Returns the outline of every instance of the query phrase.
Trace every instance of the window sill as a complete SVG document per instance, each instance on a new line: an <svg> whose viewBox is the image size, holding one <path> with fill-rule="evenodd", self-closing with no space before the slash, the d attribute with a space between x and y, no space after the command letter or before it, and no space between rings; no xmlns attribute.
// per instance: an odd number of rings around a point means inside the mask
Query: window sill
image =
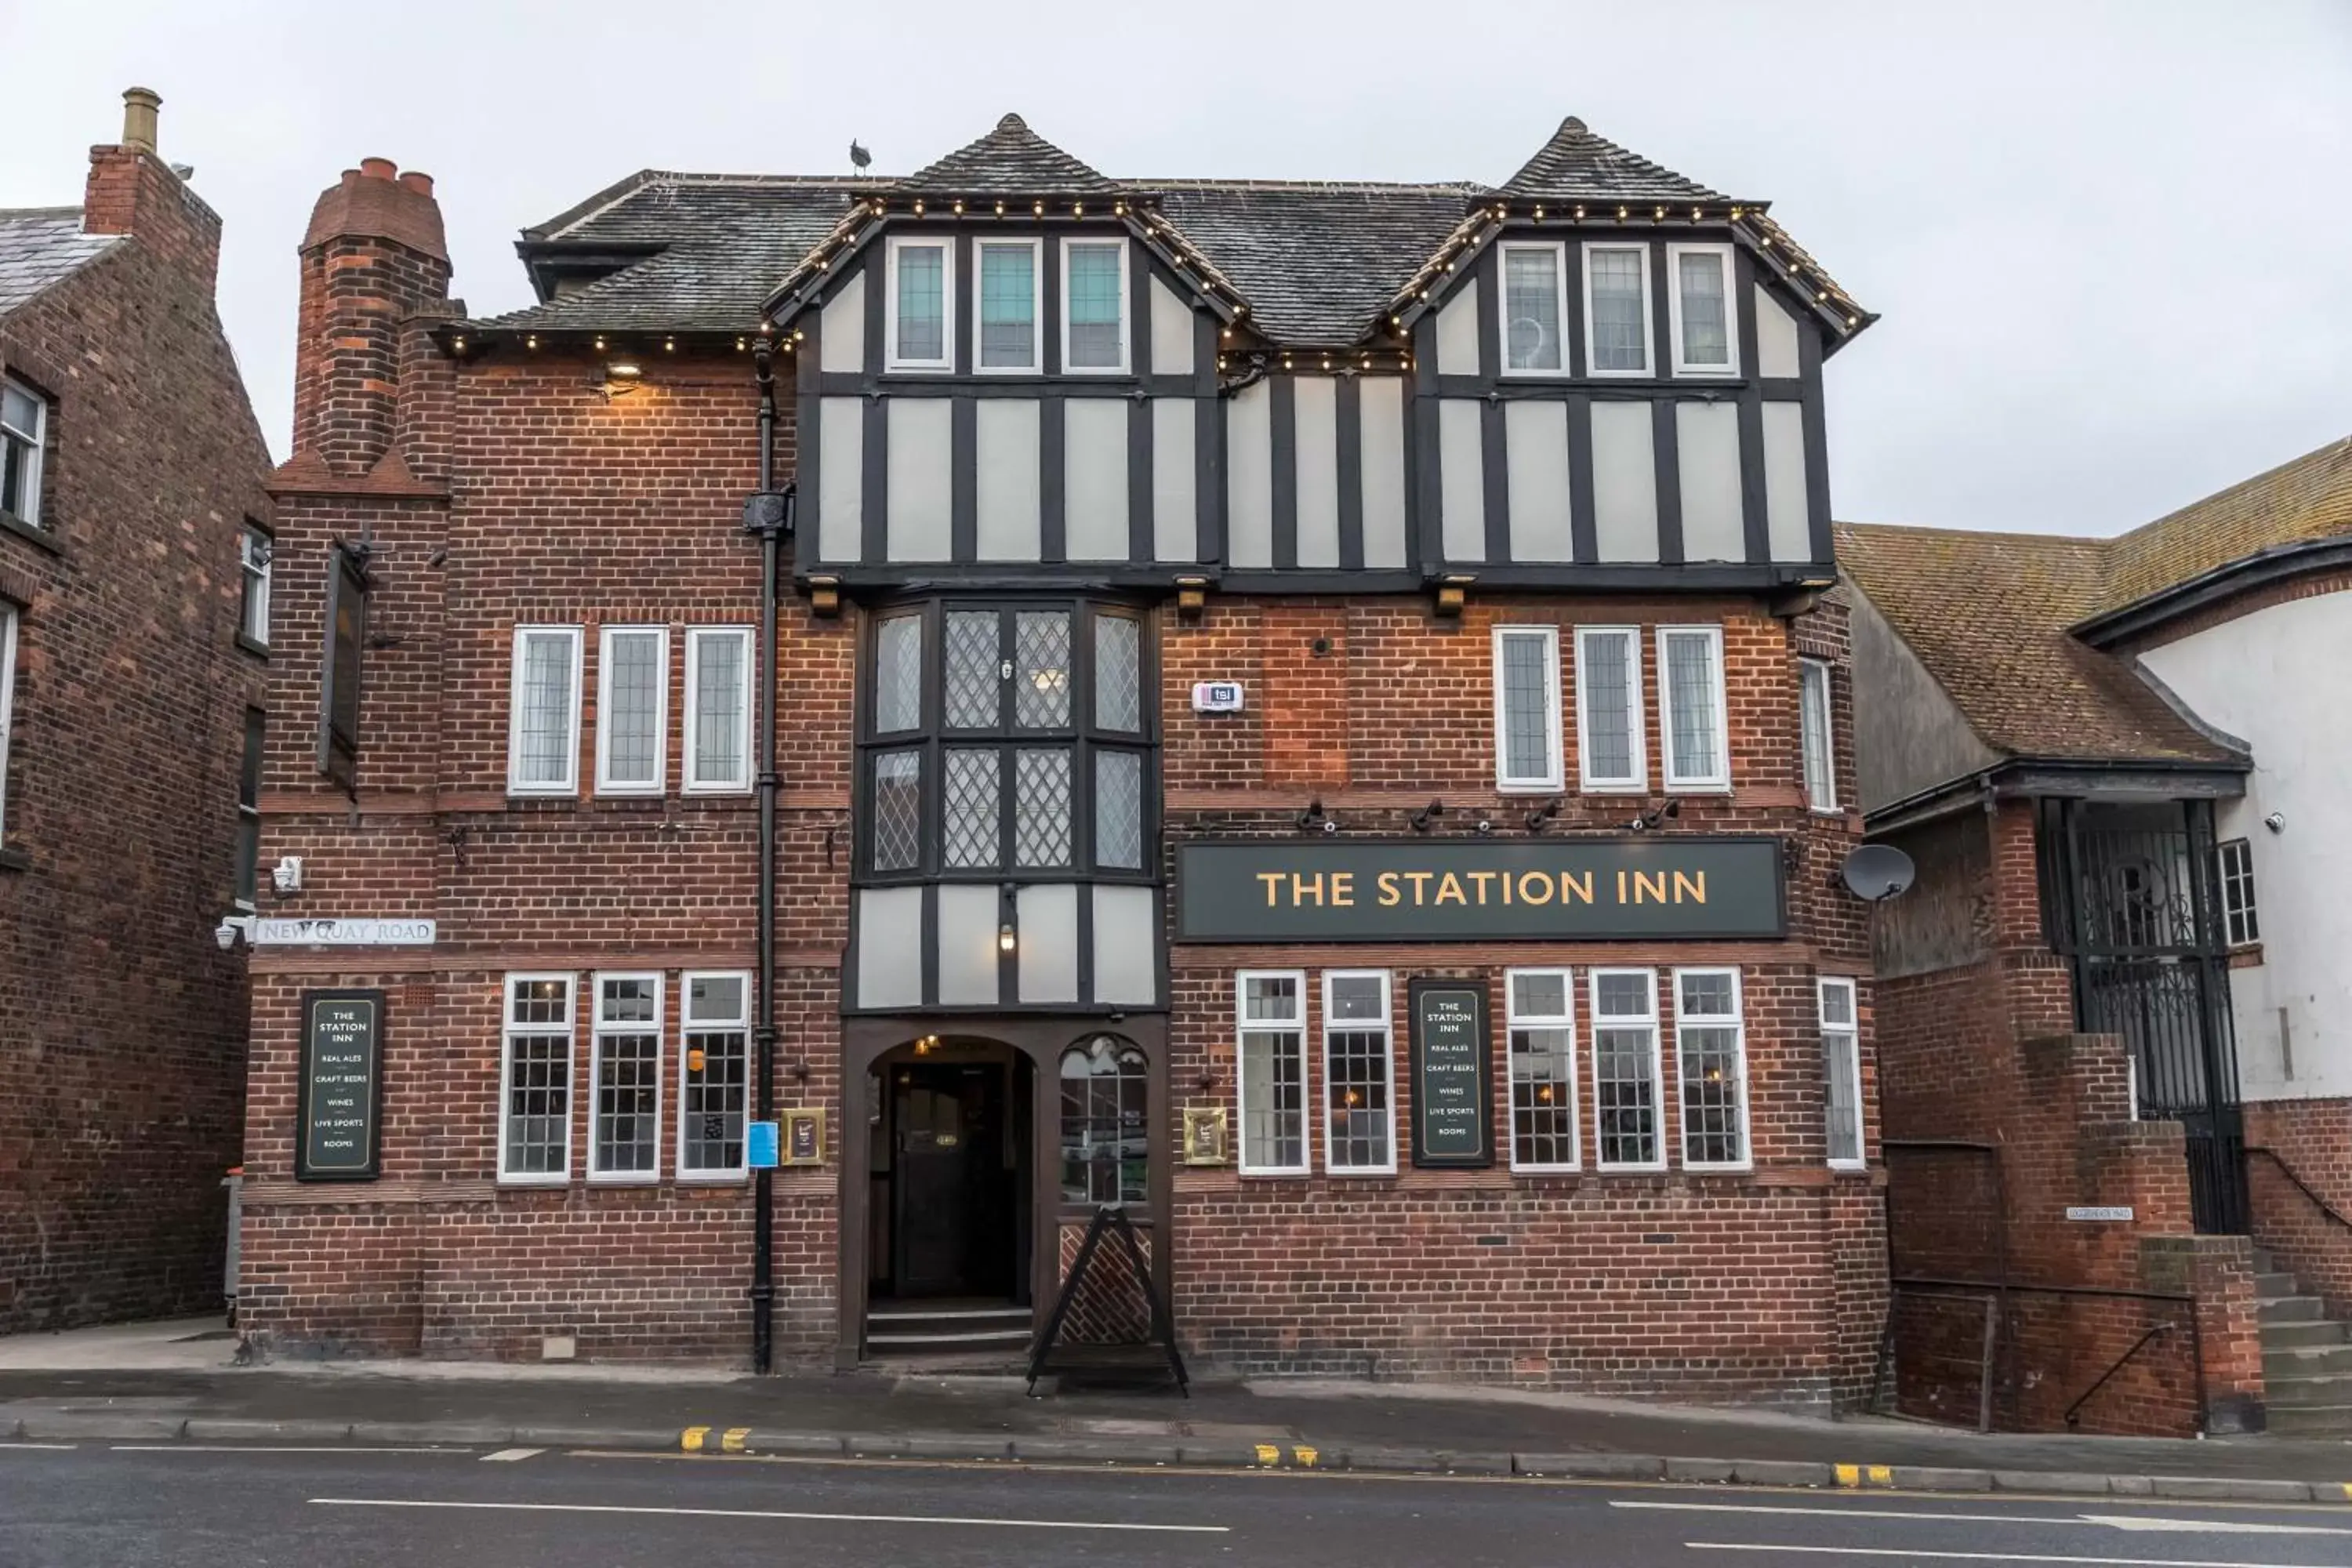
<svg viewBox="0 0 2352 1568"><path fill-rule="evenodd" d="M0 847L0 871L24 872L31 869L32 862L28 852L18 847Z"/></svg>
<svg viewBox="0 0 2352 1568"><path fill-rule="evenodd" d="M235 637L235 645L245 652L267 661L269 657L270 650L268 644L257 641L241 630Z"/></svg>
<svg viewBox="0 0 2352 1568"><path fill-rule="evenodd" d="M0 510L0 531L16 535L55 555L63 555L64 543L49 529L25 521L10 512Z"/></svg>
<svg viewBox="0 0 2352 1568"><path fill-rule="evenodd" d="M2263 945L2260 941L2231 947L2227 955L2227 967L2232 970L2262 967L2266 962Z"/></svg>

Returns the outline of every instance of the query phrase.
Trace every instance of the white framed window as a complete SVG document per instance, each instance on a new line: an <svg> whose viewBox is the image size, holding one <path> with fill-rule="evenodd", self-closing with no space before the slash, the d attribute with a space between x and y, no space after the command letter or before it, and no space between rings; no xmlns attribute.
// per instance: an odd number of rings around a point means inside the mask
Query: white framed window
<svg viewBox="0 0 2352 1568"><path fill-rule="evenodd" d="M1392 1055L1388 973L1384 971L1327 971L1323 976L1324 1080L1327 1101L1325 1163L1332 1173L1392 1173L1397 1170L1391 1086Z"/></svg>
<svg viewBox="0 0 2352 1568"><path fill-rule="evenodd" d="M662 626L606 626L600 634L598 721L596 742L596 790L599 795L660 795L665 787L668 679L668 630Z"/></svg>
<svg viewBox="0 0 2352 1568"><path fill-rule="evenodd" d="M1749 1167L1748 1119L1740 976L1735 968L1693 968L1674 970L1678 1073L1681 1104L1683 1164L1689 1169L1746 1169Z"/></svg>
<svg viewBox="0 0 2352 1568"><path fill-rule="evenodd" d="M693 627L686 632L686 722L684 793L690 794L743 793L751 789L751 709L755 672L752 631L743 627Z"/></svg>
<svg viewBox="0 0 2352 1568"><path fill-rule="evenodd" d="M1572 974L1568 969L1507 969L1505 979L1511 1116L1511 1169L1527 1172L1578 1170L1580 1153L1577 1106Z"/></svg>
<svg viewBox="0 0 2352 1568"><path fill-rule="evenodd" d="M1674 369L1677 375L1738 375L1739 369L1732 247L1727 244L1670 243L1667 247L1670 321L1674 342Z"/></svg>
<svg viewBox="0 0 2352 1568"><path fill-rule="evenodd" d="M1660 717L1664 783L1667 790L1725 790L1730 784L1726 728L1722 628L1717 626L1660 626L1657 631Z"/></svg>
<svg viewBox="0 0 2352 1568"><path fill-rule="evenodd" d="M710 1181L743 1180L748 1174L746 1135L751 1075L750 1017L752 975L740 972L689 972L682 974L677 1173L680 1180Z"/></svg>
<svg viewBox="0 0 2352 1568"><path fill-rule="evenodd" d="M1496 626L1493 633L1493 685L1497 787L1504 792L1557 790L1562 786L1563 772L1558 630L1550 626Z"/></svg>
<svg viewBox="0 0 2352 1568"><path fill-rule="evenodd" d="M1580 790L1594 793L1641 793L1648 784L1641 643L1637 626L1580 626L1576 633L1577 715Z"/></svg>
<svg viewBox="0 0 2352 1568"><path fill-rule="evenodd" d="M973 368L980 374L1039 374L1042 370L1042 241L1038 239L986 239L975 241L977 295Z"/></svg>
<svg viewBox="0 0 2352 1568"><path fill-rule="evenodd" d="M1661 1061L1655 970L1645 969L1596 969L1589 972L1596 1126L1596 1168L1601 1170L1661 1170L1666 1168L1660 1121Z"/></svg>
<svg viewBox="0 0 2352 1568"><path fill-rule="evenodd" d="M1062 369L1068 374L1126 374L1129 369L1127 241L1064 238L1062 245Z"/></svg>
<svg viewBox="0 0 2352 1568"><path fill-rule="evenodd" d="M266 713L262 709L247 707L246 713L237 800L237 830L233 901L236 908L249 915L256 908L261 818L258 806L266 734Z"/></svg>
<svg viewBox="0 0 2352 1568"><path fill-rule="evenodd" d="M891 371L952 371L954 290L952 245L947 238L894 237L887 242L885 307L886 369Z"/></svg>
<svg viewBox="0 0 2352 1568"><path fill-rule="evenodd" d="M647 1183L659 1179L662 1104L663 979L659 973L598 973L593 976L595 1004L592 1047L592 1084L588 1175L591 1181Z"/></svg>
<svg viewBox="0 0 2352 1568"><path fill-rule="evenodd" d="M0 843L5 843L7 825L7 792L10 738L13 722L14 683L16 666L20 612L14 604L0 599Z"/></svg>
<svg viewBox="0 0 2352 1568"><path fill-rule="evenodd" d="M2242 837L2222 842L2219 847L2221 891L2227 942L2232 947L2258 942L2261 935L2256 903L2254 878L2250 841Z"/></svg>
<svg viewBox="0 0 2352 1568"><path fill-rule="evenodd" d="M1864 1156L1855 982L1847 978L1822 977L1817 982L1823 1070L1825 1130L1828 1165L1835 1169L1864 1169Z"/></svg>
<svg viewBox="0 0 2352 1568"><path fill-rule="evenodd" d="M1588 375L1648 377L1655 374L1652 349L1649 247L1643 244L1587 243L1583 252Z"/></svg>
<svg viewBox="0 0 2352 1568"><path fill-rule="evenodd" d="M499 1134L499 1181L517 1184L562 1184L569 1181L574 976L567 973L510 973L505 977Z"/></svg>
<svg viewBox="0 0 2352 1568"><path fill-rule="evenodd" d="M1501 246L1501 320L1497 324L1502 344L1501 366L1505 375L1561 375L1568 372L1565 324L1567 317L1565 245L1558 243L1507 243Z"/></svg>
<svg viewBox="0 0 2352 1568"><path fill-rule="evenodd" d="M41 527L42 471L48 406L47 399L14 378L0 378L0 511L29 526Z"/></svg>
<svg viewBox="0 0 2352 1568"><path fill-rule="evenodd" d="M1832 731L1832 672L1827 663L1809 658L1800 660L1801 733L1804 784L1809 809L1818 813L1834 813L1839 809L1836 792Z"/></svg>
<svg viewBox="0 0 2352 1568"><path fill-rule="evenodd" d="M243 526L240 536L241 586L240 632L251 644L267 650L270 635L270 596L274 542L268 531L248 521Z"/></svg>
<svg viewBox="0 0 2352 1568"><path fill-rule="evenodd" d="M1303 1174L1310 1170L1307 1122L1306 977L1304 971L1242 972L1235 975L1238 1033L1236 1082L1239 1122L1239 1171L1244 1174Z"/></svg>
<svg viewBox="0 0 2352 1568"><path fill-rule="evenodd" d="M579 736L583 629L577 626L520 626L515 628L511 671L509 794L521 795L570 795L578 793Z"/></svg>

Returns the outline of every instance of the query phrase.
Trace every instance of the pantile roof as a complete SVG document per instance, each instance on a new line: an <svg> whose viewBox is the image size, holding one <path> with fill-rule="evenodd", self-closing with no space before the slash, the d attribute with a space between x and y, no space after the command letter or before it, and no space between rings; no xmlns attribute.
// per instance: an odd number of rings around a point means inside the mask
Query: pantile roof
<svg viewBox="0 0 2352 1568"><path fill-rule="evenodd" d="M0 317L12 312L121 240L120 235L89 235L82 231L82 209L79 207L0 210Z"/></svg>

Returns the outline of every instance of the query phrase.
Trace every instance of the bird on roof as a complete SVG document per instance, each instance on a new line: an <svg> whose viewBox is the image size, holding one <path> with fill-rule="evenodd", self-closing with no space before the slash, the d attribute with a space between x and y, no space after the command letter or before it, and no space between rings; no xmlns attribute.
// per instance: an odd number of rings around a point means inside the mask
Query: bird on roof
<svg viewBox="0 0 2352 1568"><path fill-rule="evenodd" d="M869 167L872 162L872 153L854 138L850 145L849 155L855 169L863 171Z"/></svg>

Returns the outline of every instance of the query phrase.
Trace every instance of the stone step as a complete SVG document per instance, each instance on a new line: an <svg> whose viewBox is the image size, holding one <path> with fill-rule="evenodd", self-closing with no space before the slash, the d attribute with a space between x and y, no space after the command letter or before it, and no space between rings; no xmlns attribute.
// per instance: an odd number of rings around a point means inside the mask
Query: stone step
<svg viewBox="0 0 2352 1568"><path fill-rule="evenodd" d="M2261 1342L2266 1353L2275 1350L2338 1345L2346 1342L2343 1323L2322 1319L2315 1321L2265 1321L2261 1327Z"/></svg>
<svg viewBox="0 0 2352 1568"><path fill-rule="evenodd" d="M2266 1247L2257 1245L2252 1248L2254 1268L2259 1273L2270 1273L2278 1271L2273 1254Z"/></svg>
<svg viewBox="0 0 2352 1568"><path fill-rule="evenodd" d="M2326 1317L2324 1302L2316 1296L2293 1295L2270 1299L2261 1302L2259 1311L2261 1323L2305 1322L2321 1321Z"/></svg>
<svg viewBox="0 0 2352 1568"><path fill-rule="evenodd" d="M2265 1363L2266 1401L2273 1408L2288 1405L2304 1406L2352 1405L2352 1373L2287 1375L2273 1374Z"/></svg>
<svg viewBox="0 0 2352 1568"><path fill-rule="evenodd" d="M2255 1275L2259 1300L2267 1300L2292 1296L2300 1292L2301 1287L2295 1276L2291 1273L2265 1271Z"/></svg>
<svg viewBox="0 0 2352 1568"><path fill-rule="evenodd" d="M2270 1433L2284 1436L2352 1436L2352 1405L2283 1405L2273 1403L2267 1410L2267 1428Z"/></svg>
<svg viewBox="0 0 2352 1568"><path fill-rule="evenodd" d="M2352 1375L2352 1343L2335 1342L2302 1347L2276 1346L2266 1339L2263 1347L2263 1366L2266 1379L2300 1376Z"/></svg>

